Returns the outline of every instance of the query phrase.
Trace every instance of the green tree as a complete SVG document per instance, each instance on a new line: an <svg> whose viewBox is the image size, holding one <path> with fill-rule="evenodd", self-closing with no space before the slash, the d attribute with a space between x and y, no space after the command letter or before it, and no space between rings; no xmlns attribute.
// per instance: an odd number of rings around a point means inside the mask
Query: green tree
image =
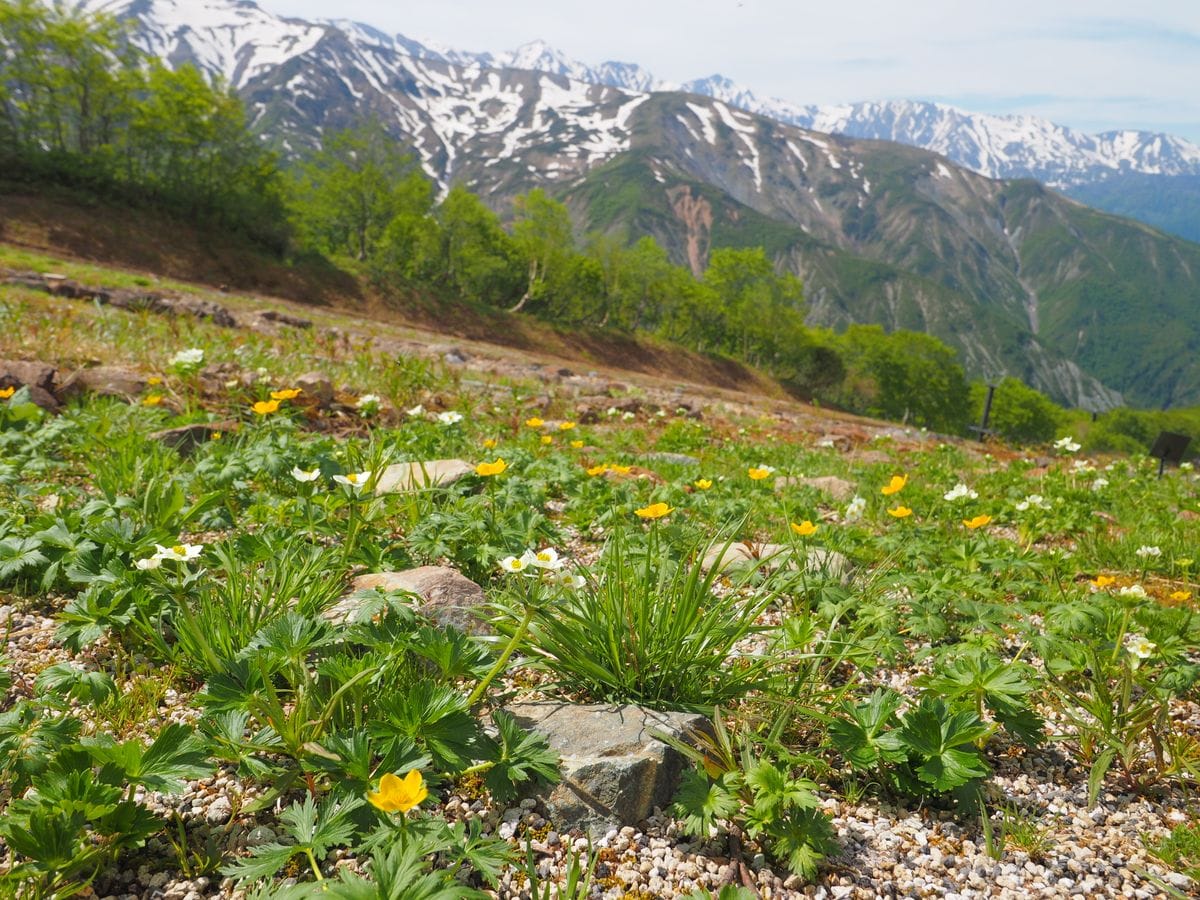
<svg viewBox="0 0 1200 900"><path fill-rule="evenodd" d="M401 186L416 165L411 156L401 150L377 120L369 120L356 127L335 133L300 168L295 189L295 221L300 234L313 246L326 252L347 253L363 262L373 254L382 235L402 208L404 197Z"/></svg>
<svg viewBox="0 0 1200 900"><path fill-rule="evenodd" d="M460 297L496 305L510 305L523 289L522 261L513 241L501 226L497 217L478 197L459 186L454 186L434 211L439 227L440 247L438 268L441 286Z"/></svg>
<svg viewBox="0 0 1200 900"><path fill-rule="evenodd" d="M530 304L532 310L554 313L570 302L562 293L569 288L561 283L555 292L555 280L563 276L574 253L574 242L572 226L566 206L560 202L552 199L538 188L514 199L515 218L512 227L512 244L527 268L528 274L524 292L511 311L518 311Z"/></svg>
<svg viewBox="0 0 1200 900"><path fill-rule="evenodd" d="M1064 411L1044 395L1015 378L1007 377L998 384L994 395L988 426L1008 441L1024 444L1044 443L1053 440L1064 417ZM971 388L972 417L976 422L980 419L986 395L986 386L976 382Z"/></svg>

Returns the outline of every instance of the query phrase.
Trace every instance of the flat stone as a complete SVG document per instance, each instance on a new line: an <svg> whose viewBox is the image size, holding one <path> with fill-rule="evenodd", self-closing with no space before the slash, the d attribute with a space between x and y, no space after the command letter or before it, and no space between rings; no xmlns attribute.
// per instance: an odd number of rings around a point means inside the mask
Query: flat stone
<svg viewBox="0 0 1200 900"><path fill-rule="evenodd" d="M769 544L753 545L737 542L727 548L723 545L714 545L709 548L701 564L703 571L708 572L716 568L723 573L754 567L762 567L768 570L775 570L785 563L792 565L792 549L789 545ZM807 548L804 570L807 574L818 575L846 582L850 574L850 561L840 552L819 547Z"/></svg>
<svg viewBox="0 0 1200 900"><path fill-rule="evenodd" d="M672 801L687 763L682 754L650 735L652 729L686 741L696 731L711 733L711 725L706 717L689 713L655 711L632 705L613 707L600 704L572 704L556 702L517 703L507 708L522 727L542 734L561 758L561 782L537 790L548 812L547 818L559 832L579 828L599 837L610 829L636 825L652 815L656 807L666 809Z"/></svg>
<svg viewBox="0 0 1200 900"><path fill-rule="evenodd" d="M60 406L59 402L54 392L54 386L56 371L54 367L40 361L0 360L0 388L13 388L28 387L31 402L42 409L51 412L57 412Z"/></svg>
<svg viewBox="0 0 1200 900"><path fill-rule="evenodd" d="M419 613L439 625L450 625L463 632L479 634L487 631L483 617L477 612L487 602L481 587L451 567L425 566L401 571L376 573L360 575L352 581L352 591L340 599L338 603L322 614L331 621L340 622L352 619L365 602L360 592L375 590L407 592L415 596Z"/></svg>
<svg viewBox="0 0 1200 900"><path fill-rule="evenodd" d="M379 476L376 487L376 494L395 493L422 489L437 486L447 486L474 472L474 465L459 459L441 459L418 462L399 463L387 467Z"/></svg>
<svg viewBox="0 0 1200 900"><path fill-rule="evenodd" d="M65 398L88 393L132 399L144 393L148 386L147 378L135 370L120 366L97 366L76 371L69 376L59 389L59 396Z"/></svg>
<svg viewBox="0 0 1200 900"><path fill-rule="evenodd" d="M698 458L687 454L670 452L651 452L644 455L644 459L671 464L687 466L699 465L700 461Z"/></svg>
<svg viewBox="0 0 1200 900"><path fill-rule="evenodd" d="M836 476L804 477L797 477L783 476L775 479L774 487L777 492L785 490L790 487L801 486L811 487L827 495L836 501L843 502L850 500L856 494L856 486L852 483Z"/></svg>

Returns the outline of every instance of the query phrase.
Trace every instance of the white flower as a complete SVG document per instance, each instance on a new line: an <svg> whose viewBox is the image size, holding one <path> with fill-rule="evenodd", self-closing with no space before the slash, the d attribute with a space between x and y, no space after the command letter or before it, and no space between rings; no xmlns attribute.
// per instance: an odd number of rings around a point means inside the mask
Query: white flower
<svg viewBox="0 0 1200 900"><path fill-rule="evenodd" d="M861 520L864 514L866 506L866 502L863 497L856 495L852 499L845 512L844 517L845 521L849 522Z"/></svg>
<svg viewBox="0 0 1200 900"><path fill-rule="evenodd" d="M365 394L360 397L356 403L356 408L363 413L370 413L378 410L381 400L379 396L372 394Z"/></svg>
<svg viewBox="0 0 1200 900"><path fill-rule="evenodd" d="M557 551L550 546L537 551L527 550L522 559L532 566L546 570L561 570L563 562L559 557Z"/></svg>
<svg viewBox="0 0 1200 900"><path fill-rule="evenodd" d="M966 498L971 499L978 499L978 493L970 488L964 483L959 482L954 488L944 494L944 500L951 502Z"/></svg>
<svg viewBox="0 0 1200 900"><path fill-rule="evenodd" d="M1054 447L1059 450L1068 453L1076 453L1082 446L1073 440L1069 435L1055 442Z"/></svg>
<svg viewBox="0 0 1200 900"><path fill-rule="evenodd" d="M1142 545L1134 554L1140 558L1159 558L1163 553L1159 547L1150 545Z"/></svg>
<svg viewBox="0 0 1200 900"><path fill-rule="evenodd" d="M334 475L333 480L348 487L356 494L361 493L373 474L371 470L355 473L350 473L346 475Z"/></svg>
<svg viewBox="0 0 1200 900"><path fill-rule="evenodd" d="M1108 479L1102 477L1098 477L1091 483L1091 490L1098 491L1108 486L1109 482Z"/></svg>
<svg viewBox="0 0 1200 900"><path fill-rule="evenodd" d="M1143 587L1138 584L1122 587L1118 591L1119 596L1144 598L1148 595Z"/></svg>
<svg viewBox="0 0 1200 900"><path fill-rule="evenodd" d="M261 378L267 377L270 373L269 369L265 367L258 367L256 370L256 375Z"/></svg>
<svg viewBox="0 0 1200 900"><path fill-rule="evenodd" d="M175 368L187 370L197 368L204 363L204 351L200 348L190 348L176 353L169 361L169 365Z"/></svg>
<svg viewBox="0 0 1200 900"><path fill-rule="evenodd" d="M185 562L199 557L204 545L179 544L168 547L156 544L156 552L155 556L159 561L170 560Z"/></svg>
<svg viewBox="0 0 1200 900"><path fill-rule="evenodd" d="M614 405L606 410L606 415L611 417L617 415L619 411Z"/></svg>
<svg viewBox="0 0 1200 900"><path fill-rule="evenodd" d="M1146 659L1153 655L1157 645L1149 640L1143 635L1134 633L1126 634L1124 641L1124 647L1133 655L1141 659Z"/></svg>
<svg viewBox="0 0 1200 900"><path fill-rule="evenodd" d="M524 555L520 558L511 555L501 560L499 565L502 570L507 573L519 573L524 571L528 568L529 564L526 560Z"/></svg>
<svg viewBox="0 0 1200 900"><path fill-rule="evenodd" d="M1096 471L1095 467L1090 460L1082 459L1073 460L1073 469L1075 473L1082 474L1090 474Z"/></svg>
<svg viewBox="0 0 1200 900"><path fill-rule="evenodd" d="M294 479L299 482L306 483L316 480L320 475L320 468L315 468L310 471L306 471L296 466L291 470L291 474Z"/></svg>
<svg viewBox="0 0 1200 900"><path fill-rule="evenodd" d="M417 417L425 415L425 408L421 403L415 406L406 410L406 414L410 417Z"/></svg>
<svg viewBox="0 0 1200 900"><path fill-rule="evenodd" d="M573 574L564 570L559 572L549 571L545 571L541 577L545 583L565 588L569 590L577 590L583 587L586 583L586 579L581 575Z"/></svg>
<svg viewBox="0 0 1200 900"><path fill-rule="evenodd" d="M458 423L463 419L463 415L456 411L446 411L437 414L437 419L440 424L445 425L453 425Z"/></svg>
<svg viewBox="0 0 1200 900"><path fill-rule="evenodd" d="M1031 508L1038 508L1044 510L1052 508L1042 495L1036 494L1032 494L1027 496L1024 500L1016 504L1016 510L1023 512Z"/></svg>
<svg viewBox="0 0 1200 900"><path fill-rule="evenodd" d="M1194 465L1191 461L1187 461L1180 463L1179 468L1181 471L1190 472L1194 469Z"/></svg>
<svg viewBox="0 0 1200 900"><path fill-rule="evenodd" d="M154 556L137 560L134 564L137 569L145 571L159 568L163 559L156 555Z"/></svg>
<svg viewBox="0 0 1200 900"><path fill-rule="evenodd" d="M626 421L631 420L635 418L635 414L631 411L627 411L622 414L621 418Z"/></svg>

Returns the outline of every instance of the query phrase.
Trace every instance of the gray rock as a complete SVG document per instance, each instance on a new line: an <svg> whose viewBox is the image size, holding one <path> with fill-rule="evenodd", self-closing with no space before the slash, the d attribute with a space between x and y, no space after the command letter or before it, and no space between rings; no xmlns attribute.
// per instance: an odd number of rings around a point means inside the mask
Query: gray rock
<svg viewBox="0 0 1200 900"><path fill-rule="evenodd" d="M334 393L332 382L329 378L318 372L308 372L296 379L295 386L302 390L302 395L315 401L319 407L324 408L329 406L333 399Z"/></svg>
<svg viewBox="0 0 1200 900"><path fill-rule="evenodd" d="M583 705L549 702L518 703L508 708L522 727L541 733L561 758L561 782L538 791L551 821L558 832L580 828L598 838L610 829L640 823L653 814L655 807L666 808L672 801L687 762L680 753L649 734L653 729L686 741L695 730L711 733L711 725L705 717L688 713L651 711L634 705L614 707L597 704Z"/></svg>
<svg viewBox="0 0 1200 900"><path fill-rule="evenodd" d="M644 459L678 465L699 465L700 460L693 456L681 453L667 452L652 452L644 455Z"/></svg>
<svg viewBox="0 0 1200 900"><path fill-rule="evenodd" d="M459 459L440 459L426 461L395 464L387 467L379 476L376 486L376 494L382 494L404 492L438 486L447 486L474 472L474 465Z"/></svg>
<svg viewBox="0 0 1200 900"><path fill-rule="evenodd" d="M811 487L829 496L835 501L842 502L850 500L856 494L856 485L836 476L822 476L818 477L780 477L775 480L774 486L776 491L782 491L790 487L799 486Z"/></svg>
<svg viewBox="0 0 1200 900"><path fill-rule="evenodd" d="M786 563L790 566L795 566L791 546L775 544L750 545L739 542L726 547L717 543L708 549L701 564L703 570L707 572L718 567L721 573L732 572L753 566L773 570ZM840 552L819 547L809 547L807 551L804 568L806 574L817 575L846 582L849 578L851 566L848 559Z"/></svg>
<svg viewBox="0 0 1200 900"><path fill-rule="evenodd" d="M425 566L407 570L360 575L352 581L353 591L324 613L326 618L338 622L352 619L363 605L364 599L359 592L375 590L410 592L416 598L418 610L422 615L440 625L451 625L462 631L477 634L485 631L484 619L478 612L487 601L481 587L451 567Z"/></svg>
<svg viewBox="0 0 1200 900"><path fill-rule="evenodd" d="M67 398L85 393L89 393L133 399L144 393L148 386L147 378L135 370L120 366L97 366L76 371L65 380L58 391L60 397Z"/></svg>
<svg viewBox="0 0 1200 900"><path fill-rule="evenodd" d="M229 798L222 796L218 796L207 808L205 814L205 820L211 825L218 825L223 824L231 818L232 814L232 806Z"/></svg>
<svg viewBox="0 0 1200 900"><path fill-rule="evenodd" d="M0 388L13 388L28 387L31 402L41 408L50 412L56 412L60 405L54 391L56 372L54 367L39 361L0 360Z"/></svg>

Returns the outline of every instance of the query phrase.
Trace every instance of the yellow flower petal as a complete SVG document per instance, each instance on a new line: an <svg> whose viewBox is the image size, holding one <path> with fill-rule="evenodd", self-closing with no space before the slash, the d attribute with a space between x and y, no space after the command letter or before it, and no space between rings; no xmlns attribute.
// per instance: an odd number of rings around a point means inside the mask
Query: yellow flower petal
<svg viewBox="0 0 1200 900"><path fill-rule="evenodd" d="M713 483L710 479L699 479L692 483L694 487L700 490L706 490L710 489Z"/></svg>
<svg viewBox="0 0 1200 900"><path fill-rule="evenodd" d="M819 527L807 519L800 523L790 523L791 530L797 535L801 537L807 537L813 535Z"/></svg>
<svg viewBox="0 0 1200 900"><path fill-rule="evenodd" d="M664 502L657 502L646 507L635 510L635 514L639 517L645 519L657 519L665 516L674 510Z"/></svg>
<svg viewBox="0 0 1200 900"><path fill-rule="evenodd" d="M282 390L272 391L270 395L273 400L282 401L294 399L301 394L301 389L284 389Z"/></svg>
<svg viewBox="0 0 1200 900"><path fill-rule="evenodd" d="M963 520L963 525L968 529L973 530L984 526L992 521L992 517L984 514L985 515L979 515L968 520Z"/></svg>
<svg viewBox="0 0 1200 900"><path fill-rule="evenodd" d="M545 424L543 419L535 416L530 418L525 421L525 426L532 428L540 428Z"/></svg>
<svg viewBox="0 0 1200 900"><path fill-rule="evenodd" d="M476 474L483 476L494 476L502 473L507 469L507 464L502 458L498 458L494 461L489 463L485 462L478 464L475 469Z"/></svg>
<svg viewBox="0 0 1200 900"><path fill-rule="evenodd" d="M881 494L889 496L898 493L906 485L907 479L907 475L893 475L887 486L881 487Z"/></svg>
<svg viewBox="0 0 1200 900"><path fill-rule="evenodd" d="M269 401L259 401L254 403L251 407L252 411L259 415L265 415L276 412L279 408L281 402L277 400L271 400Z"/></svg>
<svg viewBox="0 0 1200 900"><path fill-rule="evenodd" d="M752 467L747 470L748 477L752 480L761 480L767 478L771 470L766 467Z"/></svg>
<svg viewBox="0 0 1200 900"><path fill-rule="evenodd" d="M597 476L602 475L608 470L608 466L605 464L599 464L597 465L586 469L587 474L594 477Z"/></svg>
<svg viewBox="0 0 1200 900"><path fill-rule="evenodd" d="M901 505L894 508L887 509L888 515L898 519L907 517L912 515L912 509Z"/></svg>

